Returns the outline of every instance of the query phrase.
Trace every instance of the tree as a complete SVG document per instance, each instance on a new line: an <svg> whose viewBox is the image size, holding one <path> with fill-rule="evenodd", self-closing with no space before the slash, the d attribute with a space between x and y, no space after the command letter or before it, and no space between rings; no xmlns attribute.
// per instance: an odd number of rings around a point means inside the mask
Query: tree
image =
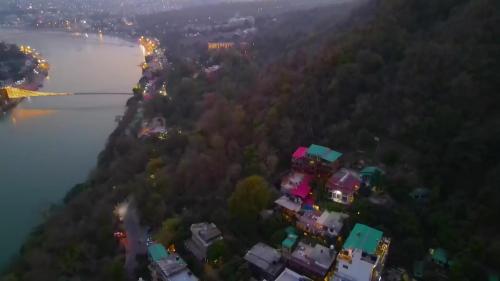
<svg viewBox="0 0 500 281"><path fill-rule="evenodd" d="M218 263L223 259L228 256L228 249L224 240L217 240L219 241L215 241L212 245L210 245L207 251L207 258L209 262L217 264Z"/></svg>
<svg viewBox="0 0 500 281"><path fill-rule="evenodd" d="M164 221L161 228L157 234L155 235L155 239L162 244L166 246L167 246L173 242L177 237L179 232L178 231L180 228L182 220L177 217L173 217L175 218L170 218Z"/></svg>
<svg viewBox="0 0 500 281"><path fill-rule="evenodd" d="M232 215L240 219L247 221L253 221L257 219L259 212L266 208L270 202L272 195L267 181L263 177L254 175L246 178L238 182L235 190L229 199L229 209Z"/></svg>

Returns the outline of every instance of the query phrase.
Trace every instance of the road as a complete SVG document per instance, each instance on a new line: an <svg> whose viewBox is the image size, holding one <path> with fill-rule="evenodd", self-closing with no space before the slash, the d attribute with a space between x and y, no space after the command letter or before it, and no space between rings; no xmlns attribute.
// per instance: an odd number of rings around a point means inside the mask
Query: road
<svg viewBox="0 0 500 281"><path fill-rule="evenodd" d="M124 219L123 223L127 237L125 245L126 249L126 255L125 268L127 272L130 277L135 277L135 270L137 266L136 255L146 254L147 250L145 242L146 232L145 228L140 225L140 221L134 204L132 202L129 207Z"/></svg>

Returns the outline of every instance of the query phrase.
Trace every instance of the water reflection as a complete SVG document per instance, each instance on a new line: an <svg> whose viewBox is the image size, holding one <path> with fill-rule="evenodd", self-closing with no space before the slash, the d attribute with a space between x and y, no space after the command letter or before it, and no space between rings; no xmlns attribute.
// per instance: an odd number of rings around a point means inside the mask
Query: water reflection
<svg viewBox="0 0 500 281"><path fill-rule="evenodd" d="M59 201L73 185L84 180L95 165L98 153L103 149L107 138L116 126L115 117L123 114L125 103L130 96L120 95L75 95L55 97L38 97L23 101L8 115L0 119L0 224L5 231L0 231L0 270L12 255L16 253L28 233L41 219L41 210L46 209L50 204ZM0 38L8 42L30 45L39 50L51 65L51 79L46 82L43 91L60 92L114 92L123 93L130 92L140 77L141 70L137 66L143 59L140 50L136 44L113 38L106 37L101 41L98 35L89 35L89 39L56 32L36 32L0 29Z"/></svg>

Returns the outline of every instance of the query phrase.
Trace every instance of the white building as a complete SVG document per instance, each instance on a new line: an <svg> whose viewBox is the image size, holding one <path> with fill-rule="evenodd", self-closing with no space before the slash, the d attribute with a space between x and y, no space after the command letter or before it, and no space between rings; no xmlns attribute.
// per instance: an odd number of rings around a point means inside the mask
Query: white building
<svg viewBox="0 0 500 281"><path fill-rule="evenodd" d="M356 224L351 232L337 258L337 263L334 275L334 281L378 281L381 275L389 248L390 240L384 237L382 232L378 230L362 224Z"/></svg>

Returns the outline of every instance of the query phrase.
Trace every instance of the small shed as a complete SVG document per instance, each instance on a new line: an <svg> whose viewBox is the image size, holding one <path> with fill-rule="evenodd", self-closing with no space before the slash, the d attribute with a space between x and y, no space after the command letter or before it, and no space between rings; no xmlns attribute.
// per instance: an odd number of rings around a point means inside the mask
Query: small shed
<svg viewBox="0 0 500 281"><path fill-rule="evenodd" d="M367 186L370 187L374 187L379 185L381 180L383 171L377 167L373 166L367 166L360 171L360 175L362 183Z"/></svg>

